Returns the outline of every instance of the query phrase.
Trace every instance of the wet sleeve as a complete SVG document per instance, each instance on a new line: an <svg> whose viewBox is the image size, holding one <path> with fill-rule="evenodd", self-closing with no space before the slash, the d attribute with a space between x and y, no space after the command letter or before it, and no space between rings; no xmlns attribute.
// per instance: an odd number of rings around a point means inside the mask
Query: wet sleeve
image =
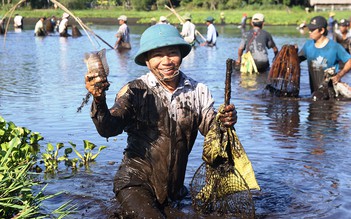
<svg viewBox="0 0 351 219"><path fill-rule="evenodd" d="M205 136L208 132L210 128L210 126L212 122L215 117L214 100L208 88L204 85L200 85L199 92L199 98L201 109L201 120L199 128L200 133Z"/></svg>
<svg viewBox="0 0 351 219"><path fill-rule="evenodd" d="M91 109L91 116L97 130L100 135L107 138L113 136L115 136L122 133L124 129L127 124L131 119L131 103L130 105L132 94L127 84L126 86L122 88L116 97L114 105L109 110L106 103L106 102L97 103L93 101Z"/></svg>

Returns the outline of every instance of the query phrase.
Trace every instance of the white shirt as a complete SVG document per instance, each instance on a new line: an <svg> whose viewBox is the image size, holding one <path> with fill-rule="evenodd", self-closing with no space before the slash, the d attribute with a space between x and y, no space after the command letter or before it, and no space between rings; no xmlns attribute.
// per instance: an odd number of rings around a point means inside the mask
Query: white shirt
<svg viewBox="0 0 351 219"><path fill-rule="evenodd" d="M22 21L23 17L19 15L18 15L14 17L14 26L17 27L23 26L22 25Z"/></svg>
<svg viewBox="0 0 351 219"><path fill-rule="evenodd" d="M63 18L59 25L59 33L65 33L68 23L68 19L67 18Z"/></svg>
<svg viewBox="0 0 351 219"><path fill-rule="evenodd" d="M185 41L189 43L192 43L195 39L195 29L196 29L195 25L188 20L183 24L183 25L181 33L182 37L183 36Z"/></svg>
<svg viewBox="0 0 351 219"><path fill-rule="evenodd" d="M42 20L41 19L36 23L34 31L35 35L36 34L40 32L40 31L44 31L44 25Z"/></svg>
<svg viewBox="0 0 351 219"><path fill-rule="evenodd" d="M215 28L213 24L211 23L207 28L207 37L206 39L208 43L215 44L217 39L217 33Z"/></svg>

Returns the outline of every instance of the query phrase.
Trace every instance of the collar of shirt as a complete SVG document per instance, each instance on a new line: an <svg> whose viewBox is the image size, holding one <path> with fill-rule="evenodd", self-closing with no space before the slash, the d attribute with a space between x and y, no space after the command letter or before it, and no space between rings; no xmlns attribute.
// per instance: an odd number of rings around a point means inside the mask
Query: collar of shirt
<svg viewBox="0 0 351 219"><path fill-rule="evenodd" d="M149 87L152 89L158 90L158 93L163 95L166 96L169 101L173 100L173 96L177 96L180 92L184 92L184 90L191 89L192 89L194 85L193 84L191 80L182 72L180 71L179 77L180 75L180 80L178 85L176 89L173 93L170 92L162 86L155 76L152 72L150 72L145 75L141 76L141 78L147 85ZM159 90L163 89L162 90L162 91Z"/></svg>
<svg viewBox="0 0 351 219"><path fill-rule="evenodd" d="M146 82L148 86L152 87L161 86L161 85L155 76L152 72L148 72L147 74L141 77ZM175 92L178 90L183 88L187 86L193 86L193 85L190 79L181 71L180 72L179 77L180 75L180 80L177 88L175 91Z"/></svg>

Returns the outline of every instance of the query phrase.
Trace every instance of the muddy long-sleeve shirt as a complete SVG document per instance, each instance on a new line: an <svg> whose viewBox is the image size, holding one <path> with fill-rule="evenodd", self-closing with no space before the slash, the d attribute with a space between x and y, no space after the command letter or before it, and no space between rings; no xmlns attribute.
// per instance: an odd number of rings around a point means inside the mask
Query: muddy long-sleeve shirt
<svg viewBox="0 0 351 219"><path fill-rule="evenodd" d="M213 107L214 101L207 87L180 73L181 78L177 89L172 94L160 84L152 73L148 73L140 78L130 82L120 90L116 97L114 106L108 110L106 103L92 103L91 115L94 123L100 135L104 137L109 137L117 135L125 131L128 135L127 145L124 154L124 158L116 175L114 189L116 193L123 188L133 186L144 186L154 193L160 203L164 203L169 197L172 201L181 198L188 156L194 144L198 131L205 136L215 116L215 112Z"/></svg>

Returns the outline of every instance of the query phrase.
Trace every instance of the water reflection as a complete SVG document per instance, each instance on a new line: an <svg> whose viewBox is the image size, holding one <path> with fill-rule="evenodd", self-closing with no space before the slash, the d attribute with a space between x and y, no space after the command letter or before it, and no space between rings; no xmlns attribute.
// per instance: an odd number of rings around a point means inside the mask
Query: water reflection
<svg viewBox="0 0 351 219"><path fill-rule="evenodd" d="M22 32L22 28L14 28L14 32L17 33L21 33Z"/></svg>
<svg viewBox="0 0 351 219"><path fill-rule="evenodd" d="M339 116L338 108L340 107L336 106L335 101L313 101L311 102L310 102L308 111L309 113L308 120L312 123L310 124L314 126L313 121L318 121L318 124L324 125L326 121L329 125L337 123L337 120Z"/></svg>
<svg viewBox="0 0 351 219"><path fill-rule="evenodd" d="M270 125L269 123L269 128L273 130L274 133L278 132L285 136L292 137L296 136L299 132L300 121L300 117L299 113L300 111L299 106L299 102L295 99L272 98L272 101L267 103L267 116L272 119Z"/></svg>
<svg viewBox="0 0 351 219"><path fill-rule="evenodd" d="M308 122L307 123L306 133L311 139L309 140L314 141L315 147L311 148L311 153L316 154L324 154L326 148L323 146L326 146L333 142L336 139L343 138L340 135L338 119L339 115L340 115L339 110L334 101L315 101L310 103L308 109L309 115L307 118Z"/></svg>
<svg viewBox="0 0 351 219"><path fill-rule="evenodd" d="M127 71L128 67L128 60L134 58L131 55L131 50L115 50L117 61L118 59L118 69L122 71Z"/></svg>
<svg viewBox="0 0 351 219"><path fill-rule="evenodd" d="M243 73L237 72L237 74L239 74L240 79L239 86L250 91L259 90L261 90L263 85L265 85L267 80L267 74L265 73L252 73L254 74L247 73Z"/></svg>

